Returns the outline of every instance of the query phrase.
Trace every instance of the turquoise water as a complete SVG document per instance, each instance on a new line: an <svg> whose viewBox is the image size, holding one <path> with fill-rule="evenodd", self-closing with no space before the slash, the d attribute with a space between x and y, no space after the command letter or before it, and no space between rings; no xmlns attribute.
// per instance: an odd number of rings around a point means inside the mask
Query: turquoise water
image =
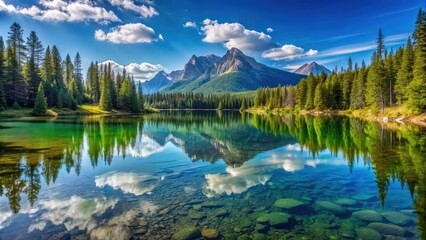
<svg viewBox="0 0 426 240"><path fill-rule="evenodd" d="M0 239L167 239L176 238L201 239L210 236L220 239L424 239L426 187L425 130L409 126L384 125L346 118L295 116L284 117L251 115L234 112L165 112L141 117L92 117L75 119L0 121Z"/></svg>

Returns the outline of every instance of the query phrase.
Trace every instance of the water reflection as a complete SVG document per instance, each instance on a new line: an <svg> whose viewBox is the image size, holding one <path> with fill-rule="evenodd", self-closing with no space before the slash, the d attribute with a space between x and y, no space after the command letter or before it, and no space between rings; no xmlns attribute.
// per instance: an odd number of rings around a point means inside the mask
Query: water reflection
<svg viewBox="0 0 426 240"><path fill-rule="evenodd" d="M252 115L227 112L167 112L137 118L119 117L91 117L80 119L62 119L54 121L34 121L2 122L0 132L0 196L4 196L7 201L0 199L0 228L9 224L15 213L39 213L28 228L29 232L44 231L49 224L65 226L66 230L78 229L85 232L95 239L102 239L108 236L127 238L131 233L127 222L141 214L150 215L159 207L148 201L133 201L132 209L124 209L118 214L110 215L109 210L116 208L120 197L109 198L104 194L88 197L77 194L70 197L54 197L37 200L40 190L55 185L58 179L67 177L60 172L65 171L71 179L83 179L84 172L89 170L93 187L103 192L118 191L123 195L141 196L160 191L159 184L166 176L172 178L180 175L169 170L172 166L179 167L185 163L175 163L167 150L178 148L193 161L215 163L223 159L227 166L223 171L211 170L203 172L202 194L208 197L229 196L244 193L257 186L267 186L277 171L292 173L325 165L347 165L347 174L351 172L358 161L374 170L376 192L383 208L388 202L397 203L402 199L389 199L387 195L392 184L396 181L411 193L412 205L416 210L419 226L423 233L426 225L426 130L406 125L381 124L340 117L289 116L285 117ZM149 159L160 155L164 161L157 172L120 169L118 158ZM186 195L198 194L198 188L190 185L183 188ZM105 171L95 172L103 167L118 164ZM101 225L98 219L107 214L107 218ZM342 156L346 161L341 161L337 156ZM75 191L84 191L84 187Z"/></svg>

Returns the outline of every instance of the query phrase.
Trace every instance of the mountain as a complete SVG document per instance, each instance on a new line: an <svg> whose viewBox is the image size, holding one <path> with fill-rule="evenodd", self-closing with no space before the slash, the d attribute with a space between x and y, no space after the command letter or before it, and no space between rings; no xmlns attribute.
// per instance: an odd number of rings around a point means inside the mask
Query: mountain
<svg viewBox="0 0 426 240"><path fill-rule="evenodd" d="M237 48L231 48L222 58L212 55L198 57L194 55L185 66L180 78L159 90L162 92L201 92L206 93L229 92L237 92L253 90L263 87L275 87L279 85L295 85L305 76L300 74L292 73L269 67L265 65L258 63L254 58L247 56Z"/></svg>
<svg viewBox="0 0 426 240"><path fill-rule="evenodd" d="M165 71L160 71L151 79L142 83L142 90L144 94L149 94L157 92L163 87L169 84L173 81L172 77L168 76L170 75L164 72Z"/></svg>
<svg viewBox="0 0 426 240"><path fill-rule="evenodd" d="M324 72L328 75L331 74L331 71L325 67L315 62L313 62L309 64L307 63L302 66L293 72L296 73L305 75L309 75L311 73L314 75L318 75Z"/></svg>

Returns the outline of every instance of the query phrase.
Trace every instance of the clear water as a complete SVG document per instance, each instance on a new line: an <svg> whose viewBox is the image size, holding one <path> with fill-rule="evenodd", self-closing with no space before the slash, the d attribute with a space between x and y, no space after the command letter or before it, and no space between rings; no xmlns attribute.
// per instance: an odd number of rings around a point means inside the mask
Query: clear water
<svg viewBox="0 0 426 240"><path fill-rule="evenodd" d="M250 115L236 112L183 112L166 112L139 117L90 117L78 119L0 121L0 239L168 239L188 236L194 239L201 238L201 230L216 229L218 239L425 239L426 223L426 131L412 126L384 125L340 117L289 116L285 117ZM279 199L286 199L284 203L297 203L285 208L274 203Z"/></svg>

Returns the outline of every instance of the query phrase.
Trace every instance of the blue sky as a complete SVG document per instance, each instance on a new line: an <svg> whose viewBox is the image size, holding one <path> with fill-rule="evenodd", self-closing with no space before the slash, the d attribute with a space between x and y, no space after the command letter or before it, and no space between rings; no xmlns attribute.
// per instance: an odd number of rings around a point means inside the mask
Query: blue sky
<svg viewBox="0 0 426 240"><path fill-rule="evenodd" d="M56 44L64 58L67 53L74 56L77 51L82 55L84 68L92 61L113 61L116 69L123 65L140 80L146 80L162 69L169 71L182 68L192 55L206 55L212 53L222 56L228 48L237 47L264 64L286 70L290 70L307 62L316 61L331 69L336 65L345 67L349 55L357 62L369 61L379 27L387 37L386 46L396 48L405 43L408 35L412 33L418 9L425 6L424 0L359 0L355 1L331 0L317 1L271 0L219 1L197 0L33 0L0 0L0 34L5 38L10 25L15 21L23 25L25 38L31 30L35 30L45 46Z"/></svg>

